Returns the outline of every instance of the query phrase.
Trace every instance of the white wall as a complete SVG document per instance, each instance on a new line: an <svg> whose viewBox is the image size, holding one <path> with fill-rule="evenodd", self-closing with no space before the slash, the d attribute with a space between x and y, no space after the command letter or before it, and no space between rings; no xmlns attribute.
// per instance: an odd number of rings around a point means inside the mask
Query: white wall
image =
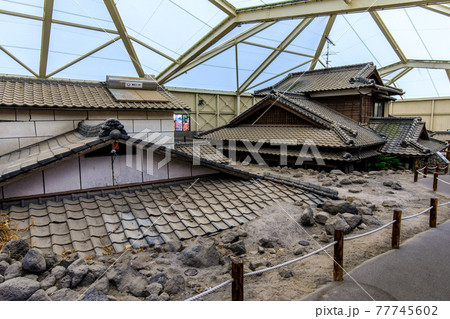
<svg viewBox="0 0 450 319"><path fill-rule="evenodd" d="M173 111L138 111L128 110L124 111L104 110L87 111L73 110L38 110L14 108L0 108L0 155L16 150L77 128L79 122L83 120L91 124L98 124L109 118L116 118L120 120L128 134L132 136L146 129L162 133L158 137L155 142L161 141L162 137L166 136L168 137L163 144L170 147L174 141ZM145 134L143 138L148 138L149 134Z"/></svg>

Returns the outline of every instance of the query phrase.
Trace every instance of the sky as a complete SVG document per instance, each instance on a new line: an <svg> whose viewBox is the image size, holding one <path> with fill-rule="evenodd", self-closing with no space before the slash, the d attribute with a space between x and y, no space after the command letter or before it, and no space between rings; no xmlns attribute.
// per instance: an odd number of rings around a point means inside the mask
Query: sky
<svg viewBox="0 0 450 319"><path fill-rule="evenodd" d="M116 0L116 4L129 34L161 54L156 53L136 42L132 43L146 74L156 75L161 72L213 28L227 16L207 0ZM450 19L443 15L418 7L405 9L383 10L379 14L408 59L449 60L450 44L448 37L450 30ZM329 37L333 44L325 47L321 57L324 62L328 51L329 67L372 61L379 67L397 62L398 58L368 12L338 16ZM170 86L235 91L273 50L250 44L239 43L237 47L238 78L236 74L236 56L234 47L209 60L166 84ZM54 23L51 30L50 47L47 73L51 73L115 37L115 34L66 26ZM268 86L280 80L284 75L276 76L288 70L294 72L309 69L309 58L295 53L313 55L327 22L327 17L318 17L286 48L293 53L282 53L250 86L250 91ZM107 75L137 76L136 72L121 41L116 41L103 49L54 75L53 77L104 81ZM9 32L1 32L0 45L37 73L39 68L42 22L0 13L0 28ZM84 24L107 30L115 27L102 0L55 0L53 19ZM395 83L403 89L407 98L450 96L450 82L444 70L414 69ZM276 47L302 20L287 20L279 22L248 39L248 43ZM43 16L43 0L0 0L0 10L12 11L35 16ZM0 73L30 75L28 71L0 50ZM268 0L229 0L238 8L268 3ZM243 24L233 30L216 44L217 45L255 25Z"/></svg>

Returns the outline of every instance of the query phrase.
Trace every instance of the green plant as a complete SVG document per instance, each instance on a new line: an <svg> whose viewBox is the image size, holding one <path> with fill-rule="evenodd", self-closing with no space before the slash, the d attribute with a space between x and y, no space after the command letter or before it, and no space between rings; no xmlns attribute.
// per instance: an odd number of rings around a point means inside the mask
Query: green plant
<svg viewBox="0 0 450 319"><path fill-rule="evenodd" d="M393 169L395 170L400 169L404 169L404 167L401 162L398 156L395 155L384 154L377 156L376 162L373 162L369 163L369 169L372 170L384 170Z"/></svg>

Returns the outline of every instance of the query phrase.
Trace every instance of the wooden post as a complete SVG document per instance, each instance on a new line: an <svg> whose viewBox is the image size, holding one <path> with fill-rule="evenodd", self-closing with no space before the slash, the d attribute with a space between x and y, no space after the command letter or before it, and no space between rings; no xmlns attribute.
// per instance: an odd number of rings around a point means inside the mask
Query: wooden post
<svg viewBox="0 0 450 319"><path fill-rule="evenodd" d="M433 177L433 191L436 192L438 187L438 172L436 172L438 171L434 172Z"/></svg>
<svg viewBox="0 0 450 319"><path fill-rule="evenodd" d="M436 226L437 215L438 199L436 198L431 198L430 201L430 206L434 207L430 210L430 216L429 225L431 228L435 228Z"/></svg>
<svg viewBox="0 0 450 319"><path fill-rule="evenodd" d="M335 281L342 281L343 279L343 247L344 231L341 229L335 229L334 236L334 241L338 241L337 242L334 246L334 258L333 279Z"/></svg>
<svg viewBox="0 0 450 319"><path fill-rule="evenodd" d="M428 163L425 164L424 174L424 178L426 178L428 173Z"/></svg>
<svg viewBox="0 0 450 319"><path fill-rule="evenodd" d="M244 281L244 270L242 261L238 259L239 260L233 260L232 263L232 276L233 280L232 285L232 301L243 301L244 297L244 285L243 287Z"/></svg>
<svg viewBox="0 0 450 319"><path fill-rule="evenodd" d="M444 173L446 175L448 175L449 171L449 165L447 162Z"/></svg>
<svg viewBox="0 0 450 319"><path fill-rule="evenodd" d="M398 249L400 246L400 239L401 223L401 219L402 211L400 210L394 210L393 219L393 220L397 221L392 225L392 248L394 249Z"/></svg>
<svg viewBox="0 0 450 319"><path fill-rule="evenodd" d="M418 180L418 166L416 165L414 169L414 182L415 184Z"/></svg>
<svg viewBox="0 0 450 319"><path fill-rule="evenodd" d="M441 164L437 163L436 166L435 172L439 173L440 165Z"/></svg>

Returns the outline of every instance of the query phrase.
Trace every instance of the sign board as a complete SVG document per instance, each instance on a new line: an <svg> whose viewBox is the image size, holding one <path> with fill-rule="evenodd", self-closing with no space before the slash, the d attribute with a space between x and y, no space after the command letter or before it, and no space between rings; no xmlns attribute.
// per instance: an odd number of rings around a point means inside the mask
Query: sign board
<svg viewBox="0 0 450 319"><path fill-rule="evenodd" d="M143 88L143 83L141 82L125 82L125 87L128 88Z"/></svg>

